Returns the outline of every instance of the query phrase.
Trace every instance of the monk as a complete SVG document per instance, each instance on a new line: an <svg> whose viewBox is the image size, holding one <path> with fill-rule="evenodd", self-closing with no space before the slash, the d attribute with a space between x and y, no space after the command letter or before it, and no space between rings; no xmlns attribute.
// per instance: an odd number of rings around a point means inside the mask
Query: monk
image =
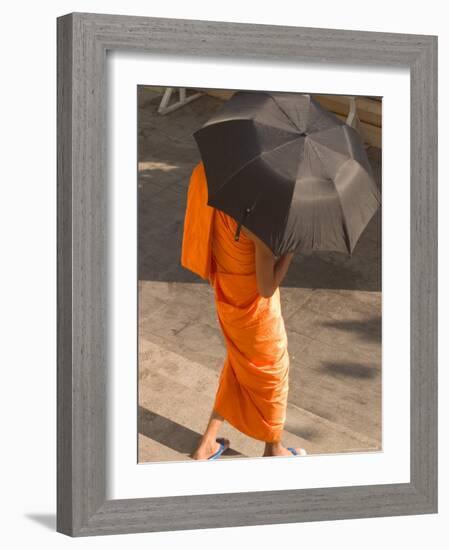
<svg viewBox="0 0 449 550"><path fill-rule="evenodd" d="M230 444L229 440L216 437L224 419L241 432L265 443L264 456L289 456L306 454L305 449L285 447L282 443L282 433L286 418L289 366L288 341L281 310L279 285L286 274L294 253L289 253L277 259L267 245L247 228L242 225L238 242L234 238L238 224L233 218L222 211L207 205L208 196L206 174L201 160L193 169L189 183L182 244L181 264L210 283L214 290L217 316L226 344L227 353L219 379L214 405L206 429L192 458L199 460L218 457Z"/></svg>

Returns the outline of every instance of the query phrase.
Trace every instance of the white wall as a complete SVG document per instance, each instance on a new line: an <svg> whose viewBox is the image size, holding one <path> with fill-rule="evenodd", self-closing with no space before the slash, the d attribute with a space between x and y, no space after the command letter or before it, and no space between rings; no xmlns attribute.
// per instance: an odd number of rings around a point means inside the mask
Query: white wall
<svg viewBox="0 0 449 550"><path fill-rule="evenodd" d="M55 532L56 472L56 227L56 16L75 11L290 25L439 35L439 84L442 98L448 97L448 35L443 3L436 0L421 2L395 2L381 0L364 5L360 0L307 2L245 2L232 0L224 2L192 1L148 2L133 0L111 2L91 0L70 2L61 0L42 2L7 2L2 8L0 114L2 163L0 213L2 253L0 297L3 384L0 399L2 429L0 433L2 545L7 549L26 545L65 548L72 544L101 548L117 548L124 543L139 548L165 548L181 544L183 548L221 548L245 544L255 548L288 547L372 549L397 543L404 549L418 549L430 543L432 548L442 548L430 540L447 531L448 513L448 476L444 463L449 449L444 422L448 414L448 351L441 346L439 375L440 403L440 512L436 515L327 522L184 532L128 535L71 539ZM447 259L444 253L448 222L444 206L449 199L448 187L442 184L439 195L440 215L440 282L447 278ZM440 283L440 321L446 321L447 288ZM448 135L442 130L439 140L440 156L444 159L449 146ZM447 121L449 101L440 101L440 120ZM443 161L439 174L440 182L449 182L447 167ZM443 344L447 324L440 323Z"/></svg>

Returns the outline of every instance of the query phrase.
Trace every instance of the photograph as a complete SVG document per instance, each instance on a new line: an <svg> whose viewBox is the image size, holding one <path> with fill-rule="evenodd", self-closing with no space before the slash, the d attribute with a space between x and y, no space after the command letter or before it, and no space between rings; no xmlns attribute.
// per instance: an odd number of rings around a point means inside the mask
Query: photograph
<svg viewBox="0 0 449 550"><path fill-rule="evenodd" d="M310 455L383 452L382 441L382 96L327 95L309 90L302 92L163 87L143 84L137 86L137 240L138 410L137 435L138 463L274 457L307 460Z"/></svg>

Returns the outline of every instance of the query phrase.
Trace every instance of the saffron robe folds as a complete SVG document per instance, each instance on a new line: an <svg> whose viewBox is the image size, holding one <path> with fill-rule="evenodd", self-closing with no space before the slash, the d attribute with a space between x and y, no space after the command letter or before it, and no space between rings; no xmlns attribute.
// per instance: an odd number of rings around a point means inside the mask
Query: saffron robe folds
<svg viewBox="0 0 449 550"><path fill-rule="evenodd" d="M233 240L238 223L225 213L207 205L207 182L203 163L200 161L195 167L190 178L184 224L181 260L183 266L209 281L214 290L217 315L225 341L227 353L220 376L214 405L214 409L239 431L256 439L269 442L280 440L285 421L288 391L289 360L287 335L282 316L279 287L270 298L263 297L258 293L255 262L255 244L241 231L239 241Z"/></svg>

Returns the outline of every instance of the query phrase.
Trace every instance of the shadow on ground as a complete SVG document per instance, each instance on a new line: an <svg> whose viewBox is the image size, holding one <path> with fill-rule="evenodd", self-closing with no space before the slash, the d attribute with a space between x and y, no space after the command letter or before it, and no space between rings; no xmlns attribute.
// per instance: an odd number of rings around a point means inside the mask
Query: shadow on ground
<svg viewBox="0 0 449 550"><path fill-rule="evenodd" d="M183 455L191 455L196 449L202 435L170 419L155 413L143 407L139 407L139 433L161 444L166 446ZM222 453L226 456L243 456L230 447Z"/></svg>

